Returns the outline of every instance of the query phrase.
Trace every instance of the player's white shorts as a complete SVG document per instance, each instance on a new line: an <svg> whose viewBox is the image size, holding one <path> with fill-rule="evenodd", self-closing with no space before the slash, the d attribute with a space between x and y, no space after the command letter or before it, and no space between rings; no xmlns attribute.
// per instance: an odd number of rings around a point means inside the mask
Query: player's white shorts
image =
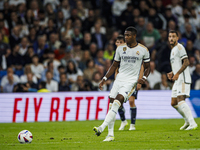
<svg viewBox="0 0 200 150"><path fill-rule="evenodd" d="M120 81L115 80L112 88L109 95L110 98L114 98L115 99L118 94L119 94L123 95L124 99L124 101L125 103L136 89L136 80L135 83L132 83Z"/></svg>
<svg viewBox="0 0 200 150"><path fill-rule="evenodd" d="M175 82L172 89L172 93L171 97L173 98L177 98L175 97L182 95L186 95L186 97L190 97L190 90L191 84L187 84L183 82L185 81L180 81L179 80L175 81Z"/></svg>

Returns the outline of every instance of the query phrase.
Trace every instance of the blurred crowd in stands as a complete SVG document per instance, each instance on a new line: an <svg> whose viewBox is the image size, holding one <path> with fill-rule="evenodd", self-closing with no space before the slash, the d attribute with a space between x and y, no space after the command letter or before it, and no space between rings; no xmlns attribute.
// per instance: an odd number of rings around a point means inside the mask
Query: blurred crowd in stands
<svg viewBox="0 0 200 150"><path fill-rule="evenodd" d="M143 90L157 89L166 90L171 89L173 83L167 79L166 74L171 71L170 61L169 59L171 50L167 38L169 30L179 30L179 42L185 46L190 62L190 71L192 78L192 89L200 90L200 1L196 0L0 0L0 74L1 92L37 92L37 90L44 88L51 92L64 91L98 91L98 84L112 63L116 47L115 42L117 36L124 33L125 28L129 26L134 26L138 30L137 41L143 44L149 49L151 56L151 72L147 82L142 87ZM111 89L114 79L114 75L108 79L103 90L107 91Z"/></svg>

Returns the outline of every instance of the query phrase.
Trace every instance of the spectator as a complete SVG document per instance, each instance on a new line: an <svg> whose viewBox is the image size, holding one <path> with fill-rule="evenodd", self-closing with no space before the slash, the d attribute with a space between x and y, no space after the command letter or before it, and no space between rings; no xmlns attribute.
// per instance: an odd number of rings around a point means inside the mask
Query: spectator
<svg viewBox="0 0 200 150"><path fill-rule="evenodd" d="M47 64L47 68L42 72L41 79L42 81L46 81L46 73L47 71L51 72L51 73L53 76L53 80L57 81L58 83L60 79L59 77L59 73L57 69L55 67L54 69L53 62L54 61L49 61Z"/></svg>
<svg viewBox="0 0 200 150"><path fill-rule="evenodd" d="M94 10L90 9L88 15L88 16L83 22L83 30L86 32L90 32L91 28L94 26L95 22L95 17Z"/></svg>
<svg viewBox="0 0 200 150"><path fill-rule="evenodd" d="M66 75L66 68L62 65L61 64L58 68L59 75L60 74L61 74L65 73Z"/></svg>
<svg viewBox="0 0 200 150"><path fill-rule="evenodd" d="M200 45L200 30L198 30L197 35L197 37L194 43L194 47L195 49L199 49Z"/></svg>
<svg viewBox="0 0 200 150"><path fill-rule="evenodd" d="M57 26L59 29L59 31L64 24L65 24L66 20L65 20L63 12L60 10L59 10L57 14Z"/></svg>
<svg viewBox="0 0 200 150"><path fill-rule="evenodd" d="M59 60L55 59L55 55L53 51L48 51L47 58L49 58L45 60L43 64L46 68L48 63L48 62L52 61L53 62L53 66L55 69L59 68L57 67L61 65L61 64Z"/></svg>
<svg viewBox="0 0 200 150"><path fill-rule="evenodd" d="M59 87L59 91L70 91L70 88L67 81L67 75L65 73L61 73L63 74L60 74L60 80Z"/></svg>
<svg viewBox="0 0 200 150"><path fill-rule="evenodd" d="M27 92L37 92L38 86L33 80L34 80L34 75L31 73L27 73L27 77L26 88L25 88Z"/></svg>
<svg viewBox="0 0 200 150"><path fill-rule="evenodd" d="M101 18L97 18L99 19L96 19L96 21L94 25L94 26L91 27L91 34L93 34L97 32L98 32L104 35L106 34L106 29L103 25L103 20ZM96 24L98 24L98 27L96 27ZM96 31L97 30L99 31Z"/></svg>
<svg viewBox="0 0 200 150"><path fill-rule="evenodd" d="M118 20L124 10L126 10L128 2L129 4L130 2L130 0L116 0L113 2L112 9L112 14L117 18L114 20Z"/></svg>
<svg viewBox="0 0 200 150"><path fill-rule="evenodd" d="M193 56L195 51L195 50L193 46L193 42L191 40L187 40L186 51L188 56Z"/></svg>
<svg viewBox="0 0 200 150"><path fill-rule="evenodd" d="M149 9L149 7L146 2L145 0L140 0L139 5L140 13L142 17L147 17Z"/></svg>
<svg viewBox="0 0 200 150"><path fill-rule="evenodd" d="M71 19L67 19L65 23L61 28L60 32L62 40L63 39L64 39L69 36L70 36L70 39L72 34L73 34L72 24L72 20Z"/></svg>
<svg viewBox="0 0 200 150"><path fill-rule="evenodd" d="M34 55L32 58L32 64L30 65L32 73L38 78L36 79L41 79L41 75L44 70L44 69L43 65L39 63L39 59L38 55Z"/></svg>
<svg viewBox="0 0 200 150"><path fill-rule="evenodd" d="M185 48L187 44L187 38L183 37L182 36L180 32L178 32L179 39L178 42L184 46Z"/></svg>
<svg viewBox="0 0 200 150"><path fill-rule="evenodd" d="M89 48L90 54L93 59L96 58L97 49L97 45L95 43L91 43L90 46L90 50Z"/></svg>
<svg viewBox="0 0 200 150"><path fill-rule="evenodd" d="M78 68L76 66L73 60L72 62L71 60L67 63L67 67L66 65L67 69L67 71L66 72L69 80L69 84L71 84L75 82L76 82L77 78L77 76L81 75L79 76L83 75L83 72Z"/></svg>
<svg viewBox="0 0 200 150"><path fill-rule="evenodd" d="M84 51L81 59L81 60L78 65L81 70L84 71L86 68L86 62L91 59L90 53L88 50Z"/></svg>
<svg viewBox="0 0 200 150"><path fill-rule="evenodd" d="M153 8L150 8L149 11L148 22L152 22L154 27L155 28L159 30L162 29L164 30L165 28L166 30L167 22L163 16L162 14L158 13L155 12L157 11Z"/></svg>
<svg viewBox="0 0 200 150"><path fill-rule="evenodd" d="M88 9L84 8L83 3L81 0L77 0L76 3L78 16L82 19L80 20L85 20L88 16Z"/></svg>
<svg viewBox="0 0 200 150"><path fill-rule="evenodd" d="M60 1L58 0L45 0L43 4L45 7L46 5L46 4L50 3L54 11L55 10L56 10L59 5L60 5Z"/></svg>
<svg viewBox="0 0 200 150"><path fill-rule="evenodd" d="M185 33L183 33L182 37L188 38L187 39L192 41L193 43L196 39L196 36L194 32L192 30L192 26L190 24L186 24L185 26L186 30Z"/></svg>
<svg viewBox="0 0 200 150"><path fill-rule="evenodd" d="M6 54L8 49L10 49L9 45L5 43L1 40L3 40L3 37L1 33L0 34L0 65L2 61L2 56Z"/></svg>
<svg viewBox="0 0 200 150"><path fill-rule="evenodd" d="M182 14L183 9L182 8L179 4L179 0L175 0L171 1L172 3L173 4L167 6L170 7L171 7L172 14L176 16L177 18L181 16Z"/></svg>
<svg viewBox="0 0 200 150"><path fill-rule="evenodd" d="M81 75L77 76L77 78L76 82L73 83L71 89L71 91L81 91L83 89L84 85L84 83L83 76L79 76Z"/></svg>
<svg viewBox="0 0 200 150"><path fill-rule="evenodd" d="M33 13L31 9L28 9L26 12L25 17L25 21L29 28L30 27L33 25L34 19Z"/></svg>
<svg viewBox="0 0 200 150"><path fill-rule="evenodd" d="M51 92L47 89L46 88L46 82L42 81L41 83L40 81L38 88L39 86L39 90L36 92L41 93L47 93Z"/></svg>
<svg viewBox="0 0 200 150"><path fill-rule="evenodd" d="M113 58L115 53L114 49L113 44L109 44L108 43L107 48L104 52L103 58L106 59L113 60Z"/></svg>
<svg viewBox="0 0 200 150"><path fill-rule="evenodd" d="M38 55L40 57L38 58L42 57L43 53L44 54L45 49L49 48L48 47L48 45L46 43L46 39L44 35L40 36L38 36L38 38L36 44L35 42L33 46L34 48L34 53Z"/></svg>
<svg viewBox="0 0 200 150"><path fill-rule="evenodd" d="M54 51L55 57L55 59L59 60L59 61L65 57L66 43L65 45L64 43L60 45L59 49L58 49Z"/></svg>
<svg viewBox="0 0 200 150"><path fill-rule="evenodd" d="M87 67L84 71L84 78L90 81L92 80L92 77L93 73L97 71L97 68L96 70L94 60L91 59L87 61L86 65Z"/></svg>
<svg viewBox="0 0 200 150"><path fill-rule="evenodd" d="M194 56L190 56L189 59L189 64L188 68L189 66L190 75L192 75L196 67L195 66L196 63L195 58Z"/></svg>
<svg viewBox="0 0 200 150"><path fill-rule="evenodd" d="M38 41L37 40L36 29L34 27L30 27L29 32L28 41L29 41L31 46L33 46L34 43Z"/></svg>
<svg viewBox="0 0 200 150"><path fill-rule="evenodd" d="M50 34L55 33L56 33L57 29L56 31L56 28L54 24L54 20L52 19L48 19L47 26L44 30L44 34L46 34L47 38L47 40L49 40Z"/></svg>
<svg viewBox="0 0 200 150"><path fill-rule="evenodd" d="M34 15L34 18L38 18L39 7L38 4L37 0L32 0L30 4L30 7Z"/></svg>
<svg viewBox="0 0 200 150"><path fill-rule="evenodd" d="M145 21L144 17L139 17L138 20L138 22L136 26L137 32L137 38L136 36L137 40L138 41L140 42L142 39L142 32L146 29L145 26Z"/></svg>
<svg viewBox="0 0 200 150"><path fill-rule="evenodd" d="M28 49L29 43L27 38L25 37L24 36L21 40L21 43L18 45L20 46L19 53L21 56L24 56L26 53Z"/></svg>
<svg viewBox="0 0 200 150"><path fill-rule="evenodd" d="M153 89L156 83L161 82L161 73L160 73L155 69L156 67L155 66L155 62L154 61L150 61L150 66L151 70L149 76L148 77L148 81L151 89Z"/></svg>
<svg viewBox="0 0 200 150"><path fill-rule="evenodd" d="M155 9L157 13L164 15L165 13L165 8L162 3L162 0L156 0L155 3Z"/></svg>
<svg viewBox="0 0 200 150"><path fill-rule="evenodd" d="M89 47L91 43L91 34L89 32L85 32L84 35L83 40L81 42L81 49L84 50L89 50Z"/></svg>
<svg viewBox="0 0 200 150"><path fill-rule="evenodd" d="M6 93L12 93L13 91L14 86L18 83L14 80L14 78L13 73L9 72L7 75L7 83L6 83L2 86L3 88L3 92Z"/></svg>
<svg viewBox="0 0 200 150"><path fill-rule="evenodd" d="M93 75L92 80L93 90L96 91L100 91L99 86L99 84L101 80L101 76L99 72L94 72ZM107 89L107 87L105 83L103 86L103 91L106 91Z"/></svg>
<svg viewBox="0 0 200 150"><path fill-rule="evenodd" d="M96 58L94 59L95 65L102 66L106 65L105 64L105 60L106 60L104 57L104 51L102 50L98 50Z"/></svg>
<svg viewBox="0 0 200 150"><path fill-rule="evenodd" d="M161 76L161 82L159 82L154 85L154 89L157 90L170 90L171 89L171 85L170 84L167 80L167 78L166 73L162 73Z"/></svg>
<svg viewBox="0 0 200 150"><path fill-rule="evenodd" d="M50 36L49 44L47 45L49 45L49 49L53 51L57 50L58 48L59 50L59 46L60 47L62 43L59 41L58 36L56 33L51 33Z"/></svg>
<svg viewBox="0 0 200 150"><path fill-rule="evenodd" d="M175 24L179 23L177 22L177 18L173 15L170 7L167 7L165 11L165 15L164 16L167 22L168 25L170 20L171 22L171 20L175 22ZM168 27L168 26L167 25L167 27Z"/></svg>
<svg viewBox="0 0 200 150"><path fill-rule="evenodd" d="M53 76L52 72L48 71L46 73L46 87L49 91L53 92L57 92L58 90L58 82L54 80L53 81Z"/></svg>
<svg viewBox="0 0 200 150"><path fill-rule="evenodd" d="M196 68L192 75L192 84L191 89L195 89L194 88L195 85L197 80L200 79L200 64L198 64L200 63L196 64Z"/></svg>
<svg viewBox="0 0 200 150"><path fill-rule="evenodd" d="M48 27L47 26L48 18L45 14L45 12L42 8L40 11L39 9L38 15L39 25L43 27L42 28Z"/></svg>
<svg viewBox="0 0 200 150"><path fill-rule="evenodd" d="M13 49L13 51L10 56L8 56L6 60L7 62L7 66L11 66L15 68L16 69L17 64L19 68L17 69L22 69L24 63L22 62L24 62L22 57L19 53L19 48L20 50L19 45L15 45Z"/></svg>
<svg viewBox="0 0 200 150"><path fill-rule="evenodd" d="M190 16L188 14L184 14L186 15L183 15L183 17L180 17L179 20L179 29L182 34L184 34L186 31L186 24L190 24L193 32L196 34L197 33L196 26L195 27L194 22L190 21Z"/></svg>
<svg viewBox="0 0 200 150"><path fill-rule="evenodd" d="M20 34L19 30L19 26L15 26L12 30L12 32L9 38L10 46L12 50L15 45L20 43L21 39L19 36L19 32Z"/></svg>
<svg viewBox="0 0 200 150"><path fill-rule="evenodd" d="M133 7L131 3L128 3L127 5L127 9L123 11L120 17L119 21L116 22L117 26L119 24L121 25L117 28L120 29L121 29L121 31L123 31L129 26L135 25L133 13Z"/></svg>
<svg viewBox="0 0 200 150"><path fill-rule="evenodd" d="M148 24L147 22L146 28L147 29L142 32L142 40L145 45L151 52L153 50L151 49L155 46L155 42L159 40L160 39L160 35L157 29L154 29L153 25L150 21Z"/></svg>
<svg viewBox="0 0 200 150"><path fill-rule="evenodd" d="M95 25L95 32L96 33L92 34L92 42L96 43L97 44L97 48L100 49L104 50L106 43L106 36L104 34L100 33L100 25L101 24L97 23Z"/></svg>
<svg viewBox="0 0 200 150"><path fill-rule="evenodd" d="M200 90L200 79L199 79L195 82L195 86L194 89L196 90Z"/></svg>
<svg viewBox="0 0 200 150"><path fill-rule="evenodd" d="M48 18L51 19L56 20L56 14L54 10L53 9L52 5L49 3L45 6L45 11Z"/></svg>
<svg viewBox="0 0 200 150"><path fill-rule="evenodd" d="M71 14L70 15L71 8L69 4L68 0L63 0L61 5L61 9L64 15L65 20L66 19L70 18Z"/></svg>
<svg viewBox="0 0 200 150"><path fill-rule="evenodd" d="M24 71L24 76L23 74L20 78L20 83L22 83L22 84L27 82L28 80L28 74L31 73L32 75L31 66L30 65L26 65ZM37 78L34 74L32 77L33 82L36 84L37 84Z"/></svg>
<svg viewBox="0 0 200 150"><path fill-rule="evenodd" d="M81 49L81 43L79 42L74 42L73 44L73 48L72 52L73 58L74 58L76 62L80 62L81 58L82 58L83 52Z"/></svg>
<svg viewBox="0 0 200 150"><path fill-rule="evenodd" d="M1 81L1 91L3 91L3 87L7 84L8 84L10 79L12 79L11 76L13 76L13 83L19 83L20 80L18 76L13 74L14 72L12 68L13 67L8 67L7 70L7 75L4 76ZM9 78L8 76L9 73Z"/></svg>

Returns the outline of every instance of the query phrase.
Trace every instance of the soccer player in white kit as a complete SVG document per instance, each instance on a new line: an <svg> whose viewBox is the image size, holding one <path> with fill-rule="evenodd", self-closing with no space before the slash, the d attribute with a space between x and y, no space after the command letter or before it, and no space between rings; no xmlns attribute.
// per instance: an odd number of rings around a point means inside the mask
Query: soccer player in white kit
<svg viewBox="0 0 200 150"><path fill-rule="evenodd" d="M114 124L116 115L119 108L123 103L127 101L132 94L136 89L136 84L144 84L150 72L150 59L149 52L147 48L141 44L137 43L136 39L137 31L134 27L128 27L125 31L124 35L125 37L126 44L123 44L117 47L115 56L114 61L110 68L99 84L99 88L102 89L103 85L104 85L106 80L114 73L116 69L120 63L119 72L117 75L112 88L109 95L110 99L111 105L109 105L109 110L103 123L98 127L94 127L93 129L96 133L97 137L98 136L104 131L105 127L109 125L111 127L112 133L110 130L109 134L104 141L113 141L114 139ZM144 74L143 78L138 80L139 75L142 62L144 62Z"/></svg>
<svg viewBox="0 0 200 150"><path fill-rule="evenodd" d="M186 97L190 97L191 78L188 66L189 66L189 62L187 54L185 49L182 44L178 43L178 32L172 30L172 31L169 32L168 39L171 46L170 63L171 61L172 72L171 72L167 74L168 78L169 79L175 81L172 89L172 93L171 98L172 96L171 103L172 107L173 107L181 114L185 121L185 124L179 129L182 130L194 130L198 127L193 117L190 109L185 100Z"/></svg>

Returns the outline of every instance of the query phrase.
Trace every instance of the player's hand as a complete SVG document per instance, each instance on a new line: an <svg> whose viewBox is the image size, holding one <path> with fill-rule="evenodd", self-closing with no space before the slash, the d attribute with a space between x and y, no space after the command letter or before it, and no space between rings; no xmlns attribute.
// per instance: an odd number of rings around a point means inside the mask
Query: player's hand
<svg viewBox="0 0 200 150"><path fill-rule="evenodd" d="M103 78L99 84L99 89L102 90L103 90L103 86L106 82Z"/></svg>
<svg viewBox="0 0 200 150"><path fill-rule="evenodd" d="M142 85L143 84L145 84L146 79L142 78L143 79L139 79L138 82L138 83Z"/></svg>
<svg viewBox="0 0 200 150"><path fill-rule="evenodd" d="M178 73L174 75L172 79L174 81L178 79L179 75Z"/></svg>
<svg viewBox="0 0 200 150"><path fill-rule="evenodd" d="M167 76L169 80L172 80L173 74L173 72L169 72L171 73L167 73Z"/></svg>
<svg viewBox="0 0 200 150"><path fill-rule="evenodd" d="M142 86L142 84L138 83L137 86L137 90L140 90Z"/></svg>

